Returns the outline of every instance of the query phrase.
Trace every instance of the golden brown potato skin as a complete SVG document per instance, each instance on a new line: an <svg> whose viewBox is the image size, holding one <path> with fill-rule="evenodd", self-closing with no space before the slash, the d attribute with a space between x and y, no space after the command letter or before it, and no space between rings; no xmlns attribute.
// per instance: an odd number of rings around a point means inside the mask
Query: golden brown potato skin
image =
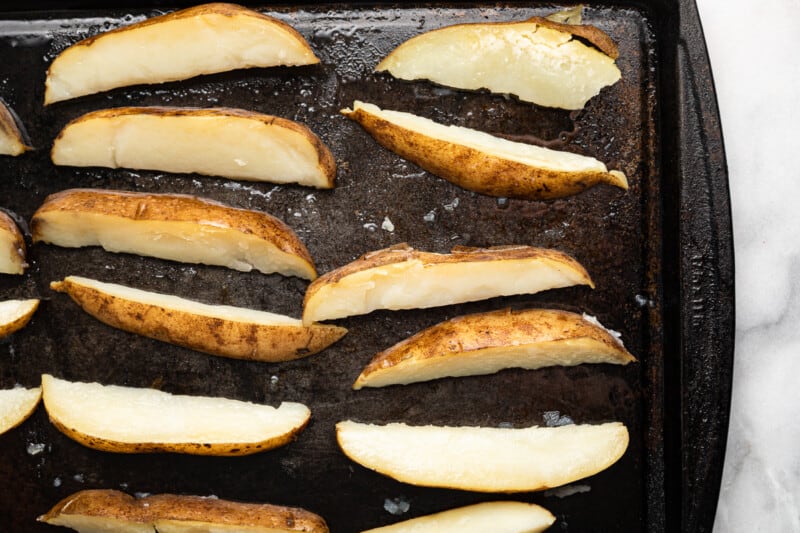
<svg viewBox="0 0 800 533"><path fill-rule="evenodd" d="M335 182L336 166L334 157L326 145L307 127L291 120L237 108L184 108L164 106L152 106L150 107L127 107L104 109L88 113L70 121L59 133L54 142L54 146L60 140L71 125L93 120L104 119L112 119L118 117L132 115L149 115L161 117L233 117L262 122L266 125L273 125L296 132L310 142L319 156L319 165L327 180L327 187L332 188Z"/></svg>
<svg viewBox="0 0 800 533"><path fill-rule="evenodd" d="M579 37L592 44L599 50L613 59L619 58L619 51L617 46L610 36L595 26L580 24L566 24L553 21L540 17L532 17L527 21L549 28L571 34L576 37Z"/></svg>
<svg viewBox="0 0 800 533"><path fill-rule="evenodd" d="M593 186L604 183L627 188L627 182L623 185L619 178L609 172L565 172L539 168L515 161L498 157L467 146L453 143L428 136L394 124L361 109L342 111L347 117L359 123L378 143L429 172L465 189L495 197L502 197L531 200L543 200L559 198L577 194Z"/></svg>
<svg viewBox="0 0 800 533"><path fill-rule="evenodd" d="M97 319L113 327L152 338L214 355L240 359L273 362L287 361L315 354L338 340L348 331L344 328L320 324L308 326L276 325L270 326L220 319L161 307L111 296L91 287L65 279L64 281L51 283L51 289L68 294L85 311Z"/></svg>
<svg viewBox="0 0 800 533"><path fill-rule="evenodd" d="M116 453L180 453L192 455L223 456L241 456L250 455L277 448L292 442L299 433L303 431L309 420L302 425L289 433L260 442L242 443L161 442L123 442L106 439L85 434L66 426L50 415L49 419L54 426L65 435L86 447L102 451Z"/></svg>
<svg viewBox="0 0 800 533"><path fill-rule="evenodd" d="M4 211L0 210L0 234L5 233L11 237L10 248L6 251L0 249L0 253L9 253L12 262L20 266L16 271L7 273L16 274L22 274L26 265L25 260L26 248L23 236L13 219Z"/></svg>
<svg viewBox="0 0 800 533"><path fill-rule="evenodd" d="M290 227L275 217L262 212L235 208L210 200L182 194L162 194L92 189L70 189L50 195L34 214L31 223L32 241L38 242L43 240L43 228L47 223L48 213L59 212L108 216L131 222L141 221L198 223L213 220L215 227L224 227L271 243L283 252L300 258L308 265L309 275L313 279L316 275L313 259L307 249Z"/></svg>
<svg viewBox="0 0 800 533"><path fill-rule="evenodd" d="M452 249L450 254L441 254L416 250L404 242L391 247L367 253L350 263L322 275L309 285L304 300L304 305L322 286L339 282L343 278L358 272L390 264L414 260L418 260L427 265L446 263L497 261L539 258L566 265L580 273L590 287L595 288L586 269L572 257L555 249L547 249L521 245L499 246L484 248L457 246Z"/></svg>
<svg viewBox="0 0 800 533"><path fill-rule="evenodd" d="M38 520L48 523L72 515L79 515L118 520L134 523L153 524L158 521L197 522L236 531L235 527L263 528L265 532L277 531L311 533L328 533L329 529L321 517L304 509L266 504L241 503L214 498L165 494L136 498L117 490L86 490L72 494L58 503L45 515L40 516Z"/></svg>
<svg viewBox="0 0 800 533"><path fill-rule="evenodd" d="M387 369L407 360L424 360L441 358L451 353L477 352L489 348L511 347L570 339L584 339L594 341L606 347L608 352L616 354L620 364L632 363L636 359L605 330L586 321L581 315L565 311L548 309L533 309L521 310L503 309L495 311L460 316L432 326L406 339L376 355L364 369L354 385L356 389L374 372Z"/></svg>

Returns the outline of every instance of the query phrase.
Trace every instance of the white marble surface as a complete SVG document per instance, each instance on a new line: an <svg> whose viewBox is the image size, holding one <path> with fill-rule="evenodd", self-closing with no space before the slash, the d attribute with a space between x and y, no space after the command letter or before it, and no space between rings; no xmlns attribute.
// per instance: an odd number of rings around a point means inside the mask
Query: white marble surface
<svg viewBox="0 0 800 533"><path fill-rule="evenodd" d="M719 102L729 168L736 256L736 343L732 411L724 476L714 532L723 533L744 531L777 533L800 532L800 312L800 207L800 166L795 162L800 155L800 58L791 51L800 50L800 0L697 0L709 49Z"/></svg>

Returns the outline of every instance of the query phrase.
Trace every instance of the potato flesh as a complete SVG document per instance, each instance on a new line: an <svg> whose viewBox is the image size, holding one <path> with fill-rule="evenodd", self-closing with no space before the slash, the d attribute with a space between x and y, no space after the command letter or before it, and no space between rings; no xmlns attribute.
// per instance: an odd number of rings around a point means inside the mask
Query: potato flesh
<svg viewBox="0 0 800 533"><path fill-rule="evenodd" d="M42 382L44 403L50 416L62 424L83 434L124 443L152 442L159 443L246 443L263 441L275 436L289 433L305 424L310 414L306 405L284 401L278 408L223 398L175 395L155 390L88 383L73 383L45 375Z"/></svg>
<svg viewBox="0 0 800 533"><path fill-rule="evenodd" d="M301 320L278 314L239 307L220 305L210 305L170 295L146 291L117 284L108 283L77 276L69 276L64 280L85 286L113 297L136 301L145 304L208 317L239 322L252 323L262 325L279 325L302 326Z"/></svg>
<svg viewBox="0 0 800 533"><path fill-rule="evenodd" d="M5 155L16 156L25 152L27 148L26 145L22 142L21 138L0 129L0 155Z"/></svg>
<svg viewBox="0 0 800 533"><path fill-rule="evenodd" d="M492 374L507 368L517 368L533 370L550 366L574 366L582 364L607 363L622 364L620 350L614 350L602 343L587 338L580 338L536 343L528 345L489 348L467 352L456 352L444 354L440 357L420 359L406 359L393 366L388 366L359 377L353 388L370 387L379 387L396 384L406 384L448 377L457 377Z"/></svg>
<svg viewBox="0 0 800 533"><path fill-rule="evenodd" d="M37 308L39 303L39 299L29 299L25 300L8 300L0 302L0 337L14 332L27 323L27 319Z"/></svg>
<svg viewBox="0 0 800 533"><path fill-rule="evenodd" d="M368 530L361 533L538 533L544 531L555 521L554 516L545 509L537 505L518 502L502 501L498 502L487 502L468 506L420 517L383 527Z"/></svg>
<svg viewBox="0 0 800 533"><path fill-rule="evenodd" d="M351 459L368 468L409 484L486 492L512 492L541 490L566 484L600 472L615 462L623 455L628 443L628 432L624 425L617 422L598 425L573 425L558 427L533 427L517 429L473 427L409 426L400 422L381 426L346 421L337 424L337 438L342 449Z"/></svg>
<svg viewBox="0 0 800 533"><path fill-rule="evenodd" d="M550 289L582 284L588 282L580 273L561 265L545 262L525 260L513 260L449 263L426 265L421 260L410 260L369 269L346 276L338 282L322 286L307 304L303 322L327 320L368 313L377 309L398 309L426 308L516 294L528 294Z"/></svg>
<svg viewBox="0 0 800 533"><path fill-rule="evenodd" d="M616 83L622 75L611 57L572 38L570 34L529 22L509 24L467 24L448 27L420 35L402 44L378 65L376 70L389 72L395 77L408 80L425 79L447 86L470 90L487 89L496 93L508 93L516 95L522 100L545 106L574 110L580 109L604 87Z"/></svg>
<svg viewBox="0 0 800 533"><path fill-rule="evenodd" d="M169 520L157 520L154 525L156 533L284 533L298 531L295 529L280 529L257 526L230 525L218 524L211 524L206 522Z"/></svg>
<svg viewBox="0 0 800 533"><path fill-rule="evenodd" d="M186 79L203 74L217 73L241 68L312 64L318 61L306 43L279 25L252 16L206 13L202 15L174 19L101 36L89 45L78 44L66 50L54 60L48 72L45 102L51 103L124 86Z"/></svg>
<svg viewBox="0 0 800 533"><path fill-rule="evenodd" d="M26 389L21 387L10 389L0 390L0 434L4 433L20 424L33 412L37 405L41 396L41 388Z"/></svg>
<svg viewBox="0 0 800 533"><path fill-rule="evenodd" d="M233 116L168 116L153 114L130 114L104 118L91 118L68 125L53 145L52 160L58 165L148 169L179 173L195 173L248 180L291 183L328 188L328 179L319 163L319 154L308 138L297 131L256 119Z"/></svg>
<svg viewBox="0 0 800 533"><path fill-rule="evenodd" d="M109 215L80 212L51 211L40 216L38 240L66 247L101 246L109 252L126 252L182 262L223 266L245 272L255 269L263 273L279 272L308 279L313 276L309 269L314 270L303 259L283 252L273 245L254 236L241 233L230 228L215 226L212 221L196 222L182 222L135 220Z"/></svg>
<svg viewBox="0 0 800 533"><path fill-rule="evenodd" d="M554 150L524 143L515 142L472 129L453 125L447 126L410 113L381 109L373 104L355 101L353 105L353 110L363 109L364 111L404 128L440 140L469 147L479 151L488 153L497 157L544 169L569 172L608 172L606 165L594 158L568 152Z"/></svg>
<svg viewBox="0 0 800 533"><path fill-rule="evenodd" d="M85 515L63 514L60 516L47 520L47 524L72 528L80 533L157 533L152 524L140 523L106 517L89 516Z"/></svg>

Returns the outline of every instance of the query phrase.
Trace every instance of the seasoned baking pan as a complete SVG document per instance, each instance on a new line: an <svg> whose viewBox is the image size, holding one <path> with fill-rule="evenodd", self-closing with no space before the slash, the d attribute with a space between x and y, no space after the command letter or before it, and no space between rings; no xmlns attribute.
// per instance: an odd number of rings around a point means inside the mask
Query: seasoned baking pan
<svg viewBox="0 0 800 533"><path fill-rule="evenodd" d="M271 452L240 458L108 454L84 448L54 430L42 408L20 427L0 437L0 523L5 531L51 531L34 520L59 499L81 488L116 488L130 492L212 494L225 498L302 506L324 515L333 531L351 532L499 496L402 485L348 461L336 446L333 425L337 420L515 426L541 424L554 410L579 422L623 421L631 431L631 445L622 460L605 472L575 484L572 496L563 491L512 495L513 499L540 503L558 516L553 532L711 531L727 433L733 338L733 258L726 169L712 80L697 12L691 0L647 2L595 2L586 9L585 20L607 31L619 43L623 81L605 90L580 113L546 109L498 96L449 90L423 82L402 82L371 71L381 57L410 35L456 22L520 19L553 11L554 6L529 3L334 4L323 6L256 5L293 25L307 38L323 63L317 66L240 71L155 86L126 88L42 108L45 68L58 52L79 39L179 5L34 2L25 12L7 11L0 18L0 95L19 113L36 150L21 157L0 159L0 206L14 211L24 224L48 194L74 186L194 194L273 213L295 228L324 273L370 250L405 241L421 249L443 252L455 245L480 246L517 243L559 248L575 256L593 276L597 289L574 288L419 311L379 312L340 321L351 333L327 351L293 363L267 364L215 358L108 328L47 287L49 282L73 273L219 303L242 305L298 316L306 284L301 280L82 249L30 246L30 268L23 277L0 276L0 297L40 296L44 302L29 327L0 343L0 386L37 385L42 372L77 380L160 388L171 392L219 395L261 402L302 401L312 408L312 422L293 444ZM47 154L53 138L68 121L90 110L126 105L235 106L305 121L331 147L339 166L337 189L329 191L141 171L53 167ZM350 384L374 353L425 327L459 314L508 307L549 306L589 313L620 333L639 363L625 367L597 366L520 371L353 392ZM463 191L382 149L356 125L337 113L355 99L594 156L629 175L630 191L598 187L571 198L545 202L494 199Z"/></svg>

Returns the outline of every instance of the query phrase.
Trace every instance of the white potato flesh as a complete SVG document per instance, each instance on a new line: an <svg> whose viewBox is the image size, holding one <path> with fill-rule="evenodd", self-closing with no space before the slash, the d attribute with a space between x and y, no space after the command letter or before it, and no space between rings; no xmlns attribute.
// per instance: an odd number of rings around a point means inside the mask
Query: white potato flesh
<svg viewBox="0 0 800 533"><path fill-rule="evenodd" d="M302 321L288 316L246 308L222 305L210 305L176 296L142 290L117 284L109 283L78 276L69 276L64 280L96 290L108 296L187 313L224 320L262 325L281 325L302 326Z"/></svg>
<svg viewBox="0 0 800 533"><path fill-rule="evenodd" d="M46 81L45 104L56 102L124 86L182 80L201 75L245 68L313 64L319 61L304 39L296 32L283 23L237 6L213 3L210 7L202 6L150 20L145 23L100 35L88 42L80 42L68 48L55 59L49 68Z"/></svg>
<svg viewBox="0 0 800 533"><path fill-rule="evenodd" d="M16 331L23 327L29 320L38 307L39 303L39 299L26 299L24 300L17 299L13 300L8 300L0 302L0 338Z"/></svg>
<svg viewBox="0 0 800 533"><path fill-rule="evenodd" d="M42 219L39 240L65 247L101 246L105 251L131 253L182 262L223 266L239 271L248 272L254 269L264 273L278 272L307 279L314 277L313 268L302 258L281 252L273 245L251 234L244 234L232 228L218 227L209 222L157 221L135 220L98 213L72 213L60 211L47 213Z"/></svg>
<svg viewBox="0 0 800 533"><path fill-rule="evenodd" d="M618 422L595 425L572 425L557 427L500 428L478 427L414 426L396 422L384 426L345 421L337 424L337 436L340 447L349 458L366 467L403 482L416 485L485 492L518 492L540 490L560 486L598 473L616 462L625 452L629 439L627 428Z"/></svg>
<svg viewBox="0 0 800 533"><path fill-rule="evenodd" d="M16 116L5 104L1 99L0 102L0 155L18 156L31 148L25 142L21 127Z"/></svg>
<svg viewBox="0 0 800 533"><path fill-rule="evenodd" d="M163 113L142 108L138 113L113 114L113 110L88 115L67 125L55 140L51 154L53 162L57 165L88 167L92 166L158 170L177 173L196 173L244 180L292 183L329 189L333 185L331 169L324 165L321 150L328 151L308 129L298 124L285 125L288 121L270 121L268 116L217 110L186 110L171 114L167 108Z"/></svg>
<svg viewBox="0 0 800 533"><path fill-rule="evenodd" d="M301 530L293 528L266 528L262 526L256 526L215 524L211 524L206 522L192 521L162 520L157 520L154 524L156 533L294 533Z"/></svg>
<svg viewBox="0 0 800 533"><path fill-rule="evenodd" d="M538 533L545 530L554 523L555 517L547 510L537 505L519 502L498 501L481 503L420 517L383 527L371 529L361 533L532 533Z"/></svg>
<svg viewBox="0 0 800 533"><path fill-rule="evenodd" d="M70 514L64 514L47 520L48 524L56 526L62 526L70 528L82 533L155 533L153 525L149 523L140 523L103 516L94 516Z"/></svg>
<svg viewBox="0 0 800 533"><path fill-rule="evenodd" d="M447 27L419 35L403 43L386 57L377 67L376 71L387 71L397 78L409 80L426 79L446 86L470 90L487 89L495 93L508 93L516 95L522 100L545 106L573 110L582 109L588 100L599 93L602 88L616 83L622 75L611 57L573 38L571 34L542 26L534 22L520 22L503 24L466 24Z"/></svg>
<svg viewBox="0 0 800 533"><path fill-rule="evenodd" d="M320 286L317 292L306 304L303 317L305 323L327 320L368 313L377 309L388 309L393 310L434 307L516 294L530 294L550 289L588 283L585 274L562 265L546 262L522 259L477 262L447 263L428 265L419 260L410 260L369 269L346 276L336 283Z"/></svg>
<svg viewBox="0 0 800 533"><path fill-rule="evenodd" d="M6 230L0 225L0 274L22 274L26 265L24 258L26 252L18 247L19 241L17 235Z"/></svg>
<svg viewBox="0 0 800 533"><path fill-rule="evenodd" d="M447 353L435 358L402 360L395 365L373 370L370 374L360 376L352 388L357 389L364 387L380 387L397 384L406 384L432 380L445 377L459 377L492 374L504 369L515 368L534 370L551 366L574 366L582 364L596 364L600 363L625 364L633 360L622 348L615 350L607 345L588 338L578 338L544 342L519 346L493 347L467 352L459 352Z"/></svg>
<svg viewBox="0 0 800 533"><path fill-rule="evenodd" d="M28 389L20 387L17 387L12 389L0 390L0 434L4 433L20 424L32 414L38 404L41 397L41 387Z"/></svg>
<svg viewBox="0 0 800 533"><path fill-rule="evenodd" d="M398 126L440 140L468 147L501 158L544 169L567 172L608 172L607 166L595 158L508 140L473 129L452 125L444 125L410 113L383 109L373 104L355 101L353 105L353 111L360 109ZM618 171L611 171L621 177L626 182L624 175Z"/></svg>
<svg viewBox="0 0 800 533"><path fill-rule="evenodd" d="M52 419L84 435L122 443L255 443L294 432L305 424L310 416L310 410L301 403L283 402L278 408L231 399L171 394L157 390L91 383L71 382L44 375L42 381L44 405Z"/></svg>

